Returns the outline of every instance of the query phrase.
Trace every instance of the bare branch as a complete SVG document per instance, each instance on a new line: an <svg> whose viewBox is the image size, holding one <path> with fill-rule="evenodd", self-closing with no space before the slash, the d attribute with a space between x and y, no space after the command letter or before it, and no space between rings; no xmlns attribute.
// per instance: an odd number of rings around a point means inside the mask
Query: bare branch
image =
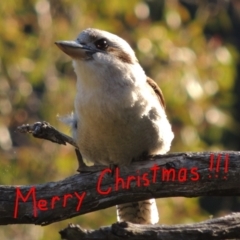
<svg viewBox="0 0 240 240"><path fill-rule="evenodd" d="M77 145L73 138L60 132L47 122L43 121L44 122L35 122L35 123L31 125L27 124L20 125L17 129L17 131L21 133L28 133L33 135L33 137L42 139L50 141L59 144L66 145L67 143L75 147L75 150L79 166L78 171L81 167L82 168L86 169L87 167L83 161L81 154Z"/></svg>
<svg viewBox="0 0 240 240"><path fill-rule="evenodd" d="M213 219L208 220L200 223L190 224L173 225L169 226L163 225L146 225L134 224L125 222L115 223L110 226L102 227L97 230L86 230L77 225L70 224L67 228L59 232L62 238L62 239L69 240L85 240L89 239L104 240L126 240L124 239L133 240L143 240L147 239L156 240L168 240L183 239L200 240L205 239L210 240L235 239L239 239L240 235L240 213L235 213L224 217Z"/></svg>
<svg viewBox="0 0 240 240"><path fill-rule="evenodd" d="M21 223L44 225L86 213L109 207L120 203L133 202L146 199L153 198L180 196L188 197L207 196L240 196L239 180L240 176L240 152L223 152L215 153L205 152L203 153L177 153L160 156L150 157L145 161L135 162L128 167L116 168L114 176L111 169L107 168L97 167L89 168L87 172L75 175L58 182L53 182L32 186L0 186L0 225L6 224Z"/></svg>
<svg viewBox="0 0 240 240"><path fill-rule="evenodd" d="M44 121L42 122L35 122L35 123L31 125L27 124L23 124L22 126L17 127L17 131L21 133L28 133L32 134L35 138L38 138L47 140L51 141L55 143L66 145L66 143L68 143L78 149L78 147L74 140L70 137L60 132L48 123L49 122Z"/></svg>

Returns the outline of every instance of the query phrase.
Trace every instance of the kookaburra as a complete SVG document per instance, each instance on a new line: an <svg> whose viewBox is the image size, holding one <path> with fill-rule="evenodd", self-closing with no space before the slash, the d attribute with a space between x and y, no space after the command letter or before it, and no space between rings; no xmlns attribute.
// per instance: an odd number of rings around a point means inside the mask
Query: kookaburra
<svg viewBox="0 0 240 240"><path fill-rule="evenodd" d="M139 159L144 154L164 154L170 149L173 133L165 112L165 105L162 92L155 82L145 74L136 57L134 52L128 43L118 36L102 30L88 28L80 33L75 41L57 41L56 44L61 50L73 59L73 65L77 78L75 105L74 113L70 121L72 129L73 137L77 144L84 159L95 164L110 165L128 166L131 161ZM156 204L154 199L131 203L121 204L117 206L117 213L118 221L129 221L134 223L149 224L153 224L157 223L159 219Z"/></svg>

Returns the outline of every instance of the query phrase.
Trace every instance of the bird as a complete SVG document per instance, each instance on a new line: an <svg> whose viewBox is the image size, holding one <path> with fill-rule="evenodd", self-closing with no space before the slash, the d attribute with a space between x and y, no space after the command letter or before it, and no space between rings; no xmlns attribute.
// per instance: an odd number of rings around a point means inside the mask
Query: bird
<svg viewBox="0 0 240 240"><path fill-rule="evenodd" d="M76 88L76 93L74 105L74 113L69 117L67 121L72 130L72 136L80 150L84 160L97 165L104 165L108 166L113 165L130 167L130 163L139 159L146 154L153 155L160 154L164 154L170 150L171 145L174 135L165 110L165 102L162 91L158 86L155 81L146 75L137 58L134 51L128 43L120 37L112 33L102 30L91 28L87 28L80 33L75 40L67 41L56 41L55 44L66 54L72 57L73 67L77 77ZM155 199L149 199L147 200L130 203L125 203L117 205L117 220L141 224L156 224L159 220L159 216L156 204Z"/></svg>

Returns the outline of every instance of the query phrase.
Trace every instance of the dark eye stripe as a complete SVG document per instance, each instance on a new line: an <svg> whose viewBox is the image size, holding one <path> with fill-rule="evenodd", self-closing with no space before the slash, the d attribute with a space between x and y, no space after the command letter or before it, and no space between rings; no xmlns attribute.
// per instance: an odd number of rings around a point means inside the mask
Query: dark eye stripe
<svg viewBox="0 0 240 240"><path fill-rule="evenodd" d="M138 61L133 59L132 58L130 55L123 51L118 48L112 47L108 47L107 52L108 52L114 56L116 57L123 62L130 64L133 64Z"/></svg>

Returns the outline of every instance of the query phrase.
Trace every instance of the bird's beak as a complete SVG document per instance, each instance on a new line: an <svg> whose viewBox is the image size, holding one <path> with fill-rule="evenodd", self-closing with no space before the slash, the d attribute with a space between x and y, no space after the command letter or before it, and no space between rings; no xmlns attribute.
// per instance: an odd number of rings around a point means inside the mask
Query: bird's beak
<svg viewBox="0 0 240 240"><path fill-rule="evenodd" d="M55 44L65 53L71 57L75 59L89 59L89 58L94 51L88 47L84 45L82 45L74 41L56 41Z"/></svg>

